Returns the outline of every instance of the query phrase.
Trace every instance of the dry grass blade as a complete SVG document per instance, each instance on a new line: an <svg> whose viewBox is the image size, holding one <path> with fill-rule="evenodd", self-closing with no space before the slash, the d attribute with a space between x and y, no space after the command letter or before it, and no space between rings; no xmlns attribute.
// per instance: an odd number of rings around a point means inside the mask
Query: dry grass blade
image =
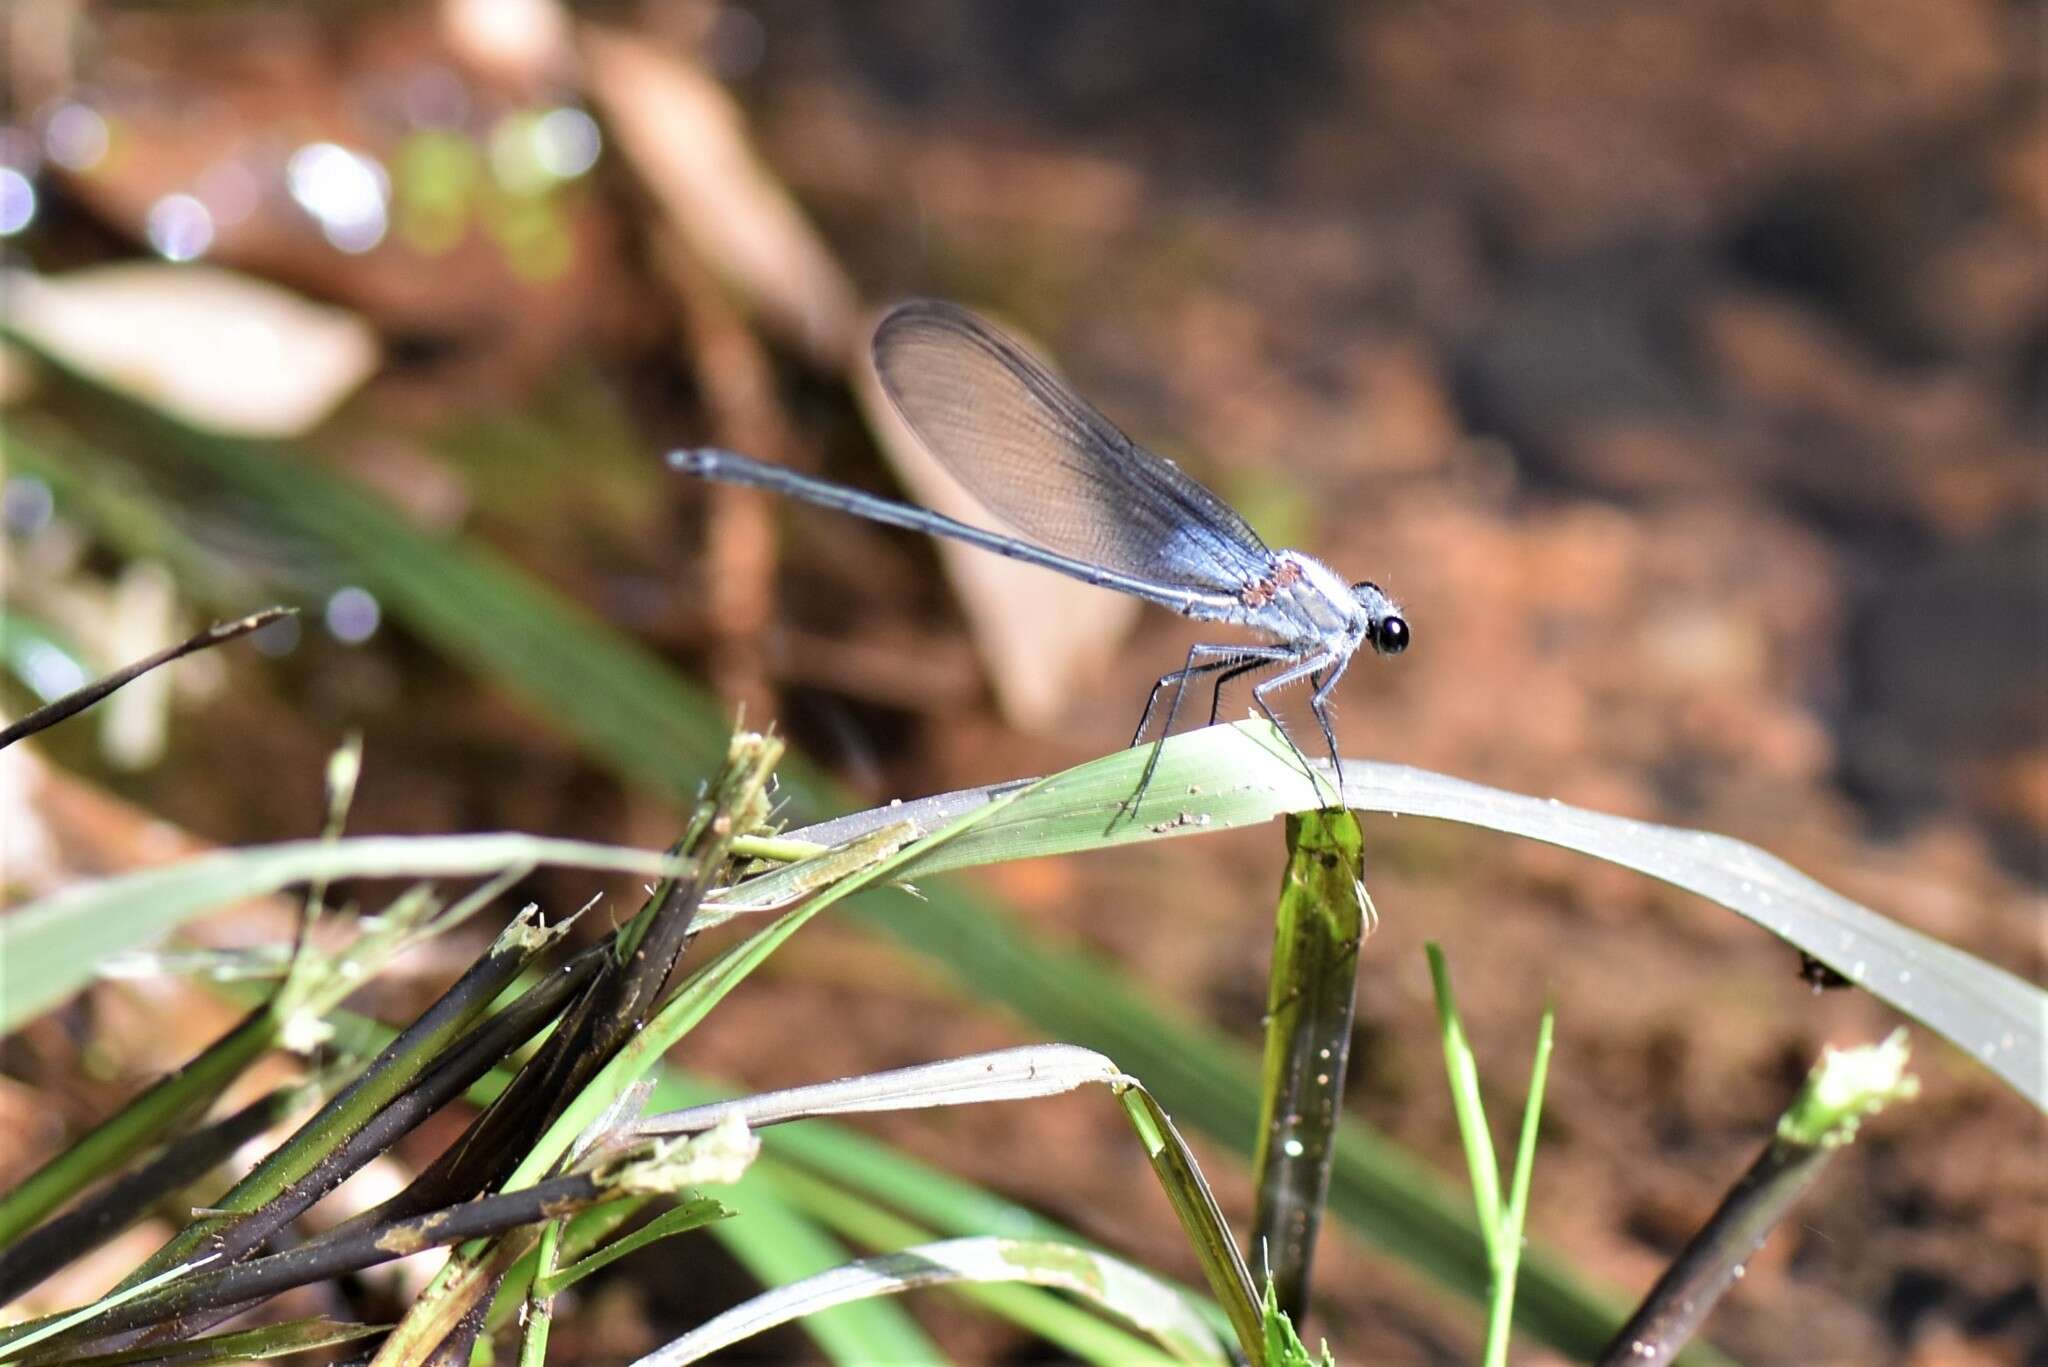
<svg viewBox="0 0 2048 1367"><path fill-rule="evenodd" d="M743 1097L648 1117L637 1123L636 1132L643 1135L695 1134L735 1115L754 1128L802 1118L1035 1098L1060 1094L1091 1083L1119 1084L1129 1080L1102 1054L1072 1045L1050 1044L1014 1048Z"/></svg>

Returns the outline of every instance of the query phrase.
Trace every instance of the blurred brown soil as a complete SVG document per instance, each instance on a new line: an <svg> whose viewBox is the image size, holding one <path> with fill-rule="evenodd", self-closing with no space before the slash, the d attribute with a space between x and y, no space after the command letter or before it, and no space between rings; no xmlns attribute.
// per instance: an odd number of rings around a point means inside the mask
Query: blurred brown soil
<svg viewBox="0 0 2048 1367"><path fill-rule="evenodd" d="M951 295L1027 326L1121 426L1196 468L1272 533L1402 597L1418 644L1397 662L1361 661L1342 694L1346 751L1752 840L1854 898L2037 981L2043 973L2041 854L2048 836L2047 193L2036 4L1453 4L826 8L778 1L743 10L648 9L645 33L695 32L754 118L769 167L787 179L869 297ZM1055 769L1123 744L1147 682L1186 648L1182 625L1153 614L1049 734L1021 735L996 717L927 546L826 515L785 509L771 620L752 643L700 607L698 495L661 483L651 453L708 434L718 401L689 377L689 330L643 196L611 165L574 205L575 267L546 286L518 286L484 243L432 264L397 249L355 260L252 227L226 258L368 313L401 357L323 444L403 503L454 480L457 517L613 620L744 693L763 670L783 728L876 800ZM1895 1018L1860 994L1809 992L1784 946L1720 910L1561 852L1414 821L1373 822L1372 888L1383 922L1364 955L1353 1109L1462 1181L1420 944L1445 945L1489 1087L1517 1105L1539 1010L1561 1011L1532 1231L1621 1288L1642 1289L1746 1164L1821 1046L1875 1041ZM1715 1342L1752 1362L2048 1362L2048 1153L2039 1116L1964 1058L1917 1034L1922 1097L1866 1128L1712 1321ZM359 830L521 829L655 845L673 814L619 790L512 706L400 639L360 651L310 646L182 728L173 761L121 790L213 839L301 835L317 821L319 759L346 727L369 733ZM107 92L135 112L149 177L77 191L75 212L121 220L253 124L379 137L376 92L451 58L423 19L369 11L333 28L237 12L110 21ZM982 880L1051 939L1108 954L1181 1010L1255 1040L1280 840L1258 830L993 871ZM1023 1040L897 951L821 923L694 1036L690 1064L758 1085L783 1085ZM1120 1117L1087 1098L880 1122L871 1129L1184 1277L1196 1271ZM1342 1236L1325 1241L1314 1322L1346 1361L1470 1361L1471 1320ZM638 1261L562 1331L594 1361L642 1350L654 1326L688 1321L678 1272ZM845 396L801 360L778 352L781 417L828 473L883 483ZM1015 1339L936 1302L918 1309L965 1360L1029 1354ZM1217 1158L1228 1213L1249 1220L1247 1185ZM566 910L587 885L542 878L534 893ZM265 64L222 59L221 34L264 45ZM147 116L206 92L196 123Z"/></svg>

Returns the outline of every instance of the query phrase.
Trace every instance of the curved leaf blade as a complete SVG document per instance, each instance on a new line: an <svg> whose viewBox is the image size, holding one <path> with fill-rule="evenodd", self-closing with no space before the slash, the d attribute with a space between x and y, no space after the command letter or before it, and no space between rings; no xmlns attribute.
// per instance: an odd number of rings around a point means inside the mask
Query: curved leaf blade
<svg viewBox="0 0 2048 1367"><path fill-rule="evenodd" d="M992 1237L977 1237L942 1241L856 1261L774 1289L704 1323L689 1334L638 1360L634 1367L680 1367L765 1330L827 1309L924 1287L960 1283L1022 1282L1061 1289L1091 1302L1150 1332L1181 1361L1220 1363L1229 1359L1207 1324L1172 1287L1143 1270L1101 1252L1078 1246Z"/></svg>
<svg viewBox="0 0 2048 1367"><path fill-rule="evenodd" d="M1945 1037L1996 1072L2039 1109L2048 1109L2048 994L2020 978L1837 894L1769 853L1733 838L1599 813L1400 765L1346 759L1344 795L1352 809L1460 822L1576 850L1684 888L1751 920ZM906 878L1020 858L1077 852L1264 822L1319 805L1305 773L1272 726L1262 721L1206 728L1166 742L1147 793L1132 818L1118 819L1119 807L1138 784L1150 750L1136 747L1054 776L954 842L909 861ZM1017 788L1006 784L888 806L791 833L805 839L836 844L881 821L942 822Z"/></svg>

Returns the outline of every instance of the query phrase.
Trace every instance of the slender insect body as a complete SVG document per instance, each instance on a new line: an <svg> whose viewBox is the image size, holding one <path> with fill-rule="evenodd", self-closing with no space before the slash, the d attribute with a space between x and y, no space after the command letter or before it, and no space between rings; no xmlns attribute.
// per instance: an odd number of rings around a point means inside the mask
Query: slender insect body
<svg viewBox="0 0 2048 1367"><path fill-rule="evenodd" d="M1390 656L1407 648L1410 632L1397 604L1372 582L1347 583L1323 562L1296 551L1271 551L1231 507L1171 463L1137 445L1034 358L975 316L949 304L917 300L894 309L877 327L872 354L883 391L918 439L963 486L1021 535L1009 536L719 450L677 451L668 459L682 473L766 488L890 525L943 536L1164 606L1188 618L1233 624L1267 637L1271 644L1196 645L1183 666L1155 682L1133 743L1143 739L1161 692L1172 689L1164 729L1169 733L1188 681L1214 679L1213 723L1227 681L1255 671L1272 671L1250 690L1256 703L1279 726L1266 694L1302 681L1313 687L1309 707L1342 774L1329 714L1331 692L1362 644Z"/></svg>

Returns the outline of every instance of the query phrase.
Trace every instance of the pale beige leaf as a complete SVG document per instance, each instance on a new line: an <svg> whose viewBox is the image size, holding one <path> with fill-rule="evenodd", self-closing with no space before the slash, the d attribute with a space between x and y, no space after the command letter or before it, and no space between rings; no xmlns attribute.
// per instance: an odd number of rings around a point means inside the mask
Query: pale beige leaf
<svg viewBox="0 0 2048 1367"><path fill-rule="evenodd" d="M135 261L52 277L10 271L0 283L10 324L69 364L201 427L239 435L275 437L297 434L315 425L375 370L380 356L374 330L354 314L312 302L280 287L212 266Z"/></svg>
<svg viewBox="0 0 2048 1367"><path fill-rule="evenodd" d="M764 166L749 142L742 113L727 91L684 54L662 49L622 30L587 24L580 29L588 92L602 113L615 146L633 166L683 240L771 330L833 373L845 368L856 344L859 304L854 287L785 188Z"/></svg>

